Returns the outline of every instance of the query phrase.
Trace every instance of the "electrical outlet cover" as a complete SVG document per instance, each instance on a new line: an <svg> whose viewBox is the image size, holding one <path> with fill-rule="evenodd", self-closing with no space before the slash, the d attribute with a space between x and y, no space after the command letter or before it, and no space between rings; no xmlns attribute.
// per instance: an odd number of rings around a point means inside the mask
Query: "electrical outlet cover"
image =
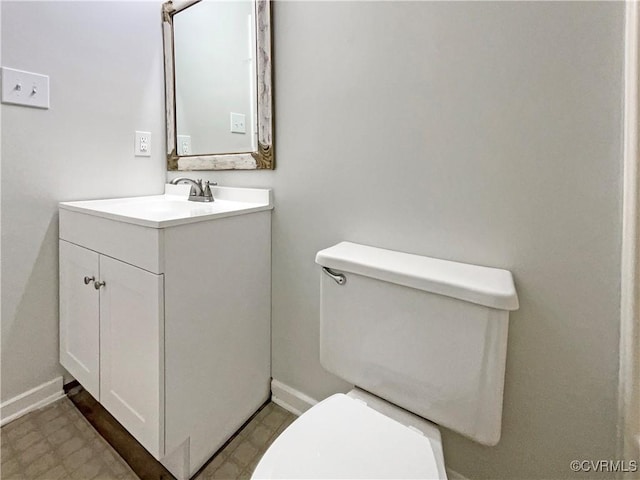
<svg viewBox="0 0 640 480"><path fill-rule="evenodd" d="M135 156L142 156L147 157L151 156L151 133L149 132L135 131L135 137L134 152Z"/></svg>
<svg viewBox="0 0 640 480"><path fill-rule="evenodd" d="M191 135L177 135L177 155L192 155L191 140Z"/></svg>

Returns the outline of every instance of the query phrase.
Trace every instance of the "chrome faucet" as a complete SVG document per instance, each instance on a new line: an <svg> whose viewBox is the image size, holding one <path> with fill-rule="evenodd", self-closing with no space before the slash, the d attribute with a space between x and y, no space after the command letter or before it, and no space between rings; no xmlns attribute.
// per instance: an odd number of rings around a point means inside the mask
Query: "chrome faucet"
<svg viewBox="0 0 640 480"><path fill-rule="evenodd" d="M215 182L211 183L206 180L204 181L200 179L195 180L185 177L179 177L170 181L170 184L176 185L180 183L185 183L191 185L190 195L188 200L202 202L213 202L214 198L209 185L218 185Z"/></svg>

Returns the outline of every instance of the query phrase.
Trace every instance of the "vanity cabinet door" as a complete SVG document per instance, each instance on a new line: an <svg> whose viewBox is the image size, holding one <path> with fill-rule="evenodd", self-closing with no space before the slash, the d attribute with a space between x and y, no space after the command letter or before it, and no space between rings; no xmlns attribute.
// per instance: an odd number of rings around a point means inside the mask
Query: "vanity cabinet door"
<svg viewBox="0 0 640 480"><path fill-rule="evenodd" d="M65 241L59 241L60 282L59 286L60 300L60 362L87 391L98 400L100 398L99 383L99 291L94 288L94 283L99 277L99 257L97 253Z"/></svg>
<svg viewBox="0 0 640 480"><path fill-rule="evenodd" d="M164 336L164 286L163 277L105 256L100 256L100 277L104 284L100 289L100 339L101 359L100 402L144 447L158 459L164 454L163 418L164 414L163 396L164 384L163 356Z"/></svg>

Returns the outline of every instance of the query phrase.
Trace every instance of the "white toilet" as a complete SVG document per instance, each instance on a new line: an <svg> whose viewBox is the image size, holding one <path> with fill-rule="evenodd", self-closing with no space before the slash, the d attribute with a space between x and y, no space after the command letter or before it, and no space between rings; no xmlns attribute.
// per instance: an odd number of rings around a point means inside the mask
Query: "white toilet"
<svg viewBox="0 0 640 480"><path fill-rule="evenodd" d="M323 267L321 286L320 361L326 369L356 386L350 393L331 396L305 412L281 434L263 456L252 475L254 479L282 479L447 478L438 424L486 445L496 445L500 436L509 311L518 309L518 301L512 277L509 271L429 258L345 242L317 253L316 262Z"/></svg>

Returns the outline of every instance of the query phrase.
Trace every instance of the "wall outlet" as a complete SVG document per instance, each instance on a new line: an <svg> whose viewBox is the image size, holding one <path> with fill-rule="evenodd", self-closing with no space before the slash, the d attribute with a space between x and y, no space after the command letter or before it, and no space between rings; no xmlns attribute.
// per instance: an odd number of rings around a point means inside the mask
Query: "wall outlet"
<svg viewBox="0 0 640 480"><path fill-rule="evenodd" d="M191 140L191 135L177 135L177 155L192 155Z"/></svg>
<svg viewBox="0 0 640 480"><path fill-rule="evenodd" d="M1 68L2 78L2 103L18 105L45 109L49 109L49 76L3 67Z"/></svg>
<svg viewBox="0 0 640 480"><path fill-rule="evenodd" d="M142 156L147 157L151 156L151 133L147 132L135 131L135 139L134 152L135 156Z"/></svg>
<svg viewBox="0 0 640 480"><path fill-rule="evenodd" d="M230 113L231 127L230 129L231 133L239 133L246 134L246 117L244 114L236 113Z"/></svg>

